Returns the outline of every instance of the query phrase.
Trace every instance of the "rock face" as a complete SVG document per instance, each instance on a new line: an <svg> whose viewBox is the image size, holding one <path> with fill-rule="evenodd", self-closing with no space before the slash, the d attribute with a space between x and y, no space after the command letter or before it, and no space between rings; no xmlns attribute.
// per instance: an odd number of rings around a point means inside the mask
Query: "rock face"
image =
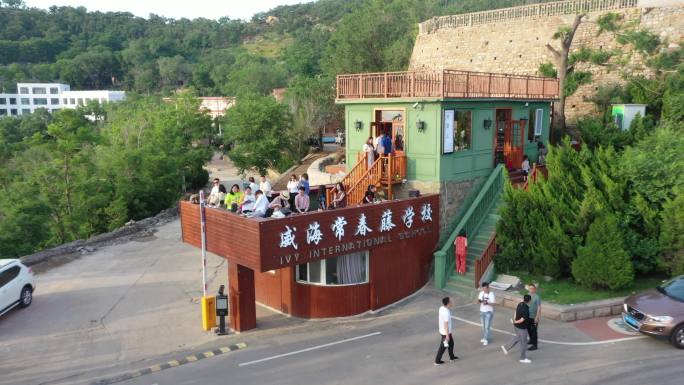
<svg viewBox="0 0 684 385"><path fill-rule="evenodd" d="M421 23L409 66L411 70L428 69L451 69L527 75L539 75L538 68L541 63L553 62L553 56L546 47L547 43L559 49L559 43L551 37L562 26L569 25L574 17L573 13L551 16L538 15L544 11L536 10L531 6L524 6L499 10L432 19ZM609 10L588 12L585 21L579 26L571 49L576 50L583 46L601 50L622 49L625 53L632 47L619 45L615 40L615 33L607 32L598 35L598 26L595 22L599 16L608 12L622 14L625 22L633 22L659 36L668 50L678 49L684 36L684 1L672 1L664 2L670 7L639 8L649 6L633 0L635 7ZM594 110L594 106L588 99L600 85L623 82L621 74L625 72L643 73L647 76L651 75L644 67L644 57L640 54L629 54L625 63L621 62L605 67L583 64L576 69L593 72L593 83L581 86L566 102L566 115L569 121ZM572 5L584 2L578 0L563 2Z"/></svg>

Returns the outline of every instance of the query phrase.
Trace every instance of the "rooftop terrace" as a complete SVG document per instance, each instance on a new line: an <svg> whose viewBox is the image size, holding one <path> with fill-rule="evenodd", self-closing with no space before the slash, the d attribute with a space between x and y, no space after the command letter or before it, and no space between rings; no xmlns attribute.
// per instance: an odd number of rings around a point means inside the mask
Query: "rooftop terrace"
<svg viewBox="0 0 684 385"><path fill-rule="evenodd" d="M365 99L410 98L452 98L475 99L487 98L494 99L539 100L557 100L559 96L559 79L530 76L475 72L444 69L440 71L410 71L337 75L337 101Z"/></svg>

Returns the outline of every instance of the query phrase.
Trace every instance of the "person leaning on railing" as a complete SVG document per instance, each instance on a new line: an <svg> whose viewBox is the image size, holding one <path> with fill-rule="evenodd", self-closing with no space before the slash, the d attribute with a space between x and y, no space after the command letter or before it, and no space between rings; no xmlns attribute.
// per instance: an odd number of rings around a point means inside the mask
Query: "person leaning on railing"
<svg viewBox="0 0 684 385"><path fill-rule="evenodd" d="M300 213L304 213L309 210L310 200L309 196L306 194L306 190L304 186L300 186L298 193L295 197L294 200L295 212Z"/></svg>

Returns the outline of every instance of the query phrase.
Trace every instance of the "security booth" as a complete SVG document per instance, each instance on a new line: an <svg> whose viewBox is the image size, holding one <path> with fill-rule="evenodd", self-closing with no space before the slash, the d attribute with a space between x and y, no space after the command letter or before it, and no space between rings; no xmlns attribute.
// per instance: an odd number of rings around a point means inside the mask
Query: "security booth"
<svg viewBox="0 0 684 385"><path fill-rule="evenodd" d="M257 327L256 303L283 313L304 318L323 318L349 316L384 307L405 298L422 287L428 282L432 257L439 237L439 198L436 194L418 197L295 215L284 218L247 218L219 209L206 208L206 249L228 260L228 312L231 327L239 332ZM199 205L180 201L180 211L183 241L201 248L200 217ZM220 304L217 296L217 313Z"/></svg>

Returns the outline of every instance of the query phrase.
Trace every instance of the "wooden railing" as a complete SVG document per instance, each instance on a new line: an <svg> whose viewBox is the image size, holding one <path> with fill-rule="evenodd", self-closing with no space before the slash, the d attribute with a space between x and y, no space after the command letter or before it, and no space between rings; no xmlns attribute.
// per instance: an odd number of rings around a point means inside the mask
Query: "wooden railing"
<svg viewBox="0 0 684 385"><path fill-rule="evenodd" d="M474 284L475 288L479 288L480 281L486 272L487 269L492 262L497 250L496 239L496 234L494 234L490 240L488 245L481 256L478 257L475 261L475 265Z"/></svg>
<svg viewBox="0 0 684 385"><path fill-rule="evenodd" d="M444 98L506 98L536 100L553 100L558 99L559 84L557 79L531 76L475 72L452 70L440 71L415 71L337 75L337 100L376 98L396 98L400 97L409 98L427 97Z"/></svg>
<svg viewBox="0 0 684 385"><path fill-rule="evenodd" d="M378 157L370 167L367 166L367 153L362 153L357 155L357 163L351 171L345 176L341 182L344 186L347 201L347 205L356 205L362 203L366 192L369 185L385 184L388 189L388 195L387 199L392 199L392 185L406 178L407 167L406 156L394 154ZM332 188L326 190L326 198L327 202L331 202L333 193Z"/></svg>
<svg viewBox="0 0 684 385"><path fill-rule="evenodd" d="M505 179L503 164L499 164L492 172L475 199L445 243L442 247L434 253L435 261L434 267L435 271L434 277L436 286L442 289L445 285L448 272L452 271L454 263L454 258L447 258L447 255L454 256L454 241L456 237L461 231L465 231L469 241L471 241L485 218L503 190Z"/></svg>
<svg viewBox="0 0 684 385"><path fill-rule="evenodd" d="M630 8L638 7L638 0L568 0L535 4L470 13L437 17L426 21L419 24L419 34L432 33L439 29L478 25L525 19L537 19L556 16Z"/></svg>

